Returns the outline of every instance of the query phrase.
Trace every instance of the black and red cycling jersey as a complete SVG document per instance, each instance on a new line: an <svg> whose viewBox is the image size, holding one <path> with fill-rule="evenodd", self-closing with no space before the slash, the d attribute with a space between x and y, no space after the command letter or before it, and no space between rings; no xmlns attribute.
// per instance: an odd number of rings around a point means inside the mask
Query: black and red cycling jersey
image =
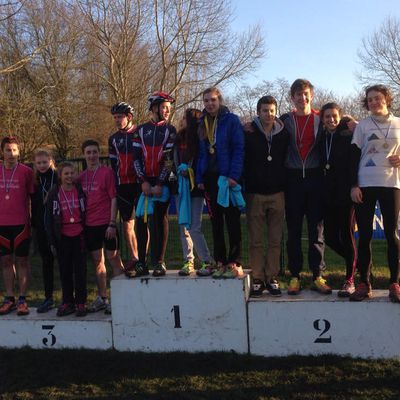
<svg viewBox="0 0 400 400"><path fill-rule="evenodd" d="M146 181L150 178L156 178L157 183L162 183L167 179L172 168L173 155L172 151L176 135L176 130L174 126L168 124L164 121L157 123L151 121L139 126L135 132L134 137L134 165L136 173L140 181Z"/></svg>
<svg viewBox="0 0 400 400"><path fill-rule="evenodd" d="M137 179L133 163L133 156L134 152L133 145L133 138L136 128L135 124L127 130L120 130L110 136L108 141L109 151L109 156L112 168L116 176L116 181L117 185L125 184L136 183Z"/></svg>

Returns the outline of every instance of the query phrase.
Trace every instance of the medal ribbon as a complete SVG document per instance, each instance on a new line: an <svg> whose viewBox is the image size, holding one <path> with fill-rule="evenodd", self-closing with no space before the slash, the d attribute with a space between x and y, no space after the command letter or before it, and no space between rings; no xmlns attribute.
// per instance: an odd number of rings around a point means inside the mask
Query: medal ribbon
<svg viewBox="0 0 400 400"><path fill-rule="evenodd" d="M47 194L50 189L52 188L54 179L54 170L52 170L51 182L50 183L49 190L46 190L46 187L47 179L46 177L43 184L42 177L39 177L40 184L42 189L42 200L44 201Z"/></svg>
<svg viewBox="0 0 400 400"><path fill-rule="evenodd" d="M60 186L62 193L67 204L68 209L72 219L73 217L74 199L73 191L71 192L72 196L71 200L72 206L72 208L71 209L70 203L62 186Z"/></svg>
<svg viewBox="0 0 400 400"><path fill-rule="evenodd" d="M206 132L209 142L211 146L214 146L216 142L216 134L215 136L217 121L217 117L215 117L212 124L211 129L210 129L208 121L208 117L207 115L204 119L205 129L206 127Z"/></svg>
<svg viewBox="0 0 400 400"><path fill-rule="evenodd" d="M333 140L333 137L334 133L331 133L330 136L330 141L328 146L328 134L326 135L325 146L326 152L326 156L327 164L329 164L329 160L331 152Z"/></svg>
<svg viewBox="0 0 400 400"><path fill-rule="evenodd" d="M302 144L303 137L309 120L312 114L313 113L310 113L307 118L302 130L300 134L299 132L299 128L298 121L296 115L294 115L295 124L296 136L296 141L298 146Z"/></svg>
<svg viewBox="0 0 400 400"><path fill-rule="evenodd" d="M18 162L13 168L11 176L9 182L8 180L8 185L7 183L5 175L5 167L3 163L2 167L2 173L4 185L6 193L7 196L10 191L10 188L13 178L18 166Z"/></svg>
<svg viewBox="0 0 400 400"><path fill-rule="evenodd" d="M99 168L99 166L97 166L94 172L89 186L88 177L89 172L90 171L86 170L86 181L85 179L86 185L86 189L89 194L92 190L92 189L96 174Z"/></svg>
<svg viewBox="0 0 400 400"><path fill-rule="evenodd" d="M376 123L375 119L372 116L370 117L372 121L381 134L384 136L385 144L387 141L388 133L389 133L391 126L391 120L387 129L386 134L384 134L383 129Z"/></svg>

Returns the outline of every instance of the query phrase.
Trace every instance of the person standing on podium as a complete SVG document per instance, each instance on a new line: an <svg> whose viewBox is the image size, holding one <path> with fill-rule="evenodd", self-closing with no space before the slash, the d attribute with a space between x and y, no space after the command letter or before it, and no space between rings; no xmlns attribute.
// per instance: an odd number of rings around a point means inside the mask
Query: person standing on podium
<svg viewBox="0 0 400 400"><path fill-rule="evenodd" d="M150 242L151 264L153 271L153 276L160 277L165 275L167 270L164 259L166 246L168 238L168 211L170 194L168 185L173 163L173 147L176 135L176 128L168 122L171 112L171 106L176 100L165 92L155 92L148 99L149 110L151 114L151 120L137 127L134 136L134 167L141 186L142 193L139 199L136 211L136 234L138 242L138 250L139 260L134 267L131 277L137 277L150 274L146 262L146 253L148 237L148 231L150 234Z"/></svg>
<svg viewBox="0 0 400 400"><path fill-rule="evenodd" d="M230 112L223 102L222 92L216 87L210 87L203 92L204 110L199 129L200 138L198 167L196 173L196 181L200 190L206 190L206 200L211 221L214 249L214 258L217 264L215 269L210 265L198 271L198 275L205 276L212 274L213 278L234 278L243 276L243 271L241 263L241 234L240 207L244 203L239 182L242 176L244 153L244 137L243 128L237 115ZM226 224L229 240L229 252L227 253L224 237L224 224ZM237 205L233 203L232 198L237 199L241 204ZM222 192L229 195L221 196Z"/></svg>
<svg viewBox="0 0 400 400"><path fill-rule="evenodd" d="M280 265L281 243L283 231L285 209L284 192L286 181L286 173L285 162L287 154L289 135L282 122L277 117L277 100L271 96L263 96L257 102L257 115L249 127L245 126L244 188L246 203L247 225L249 236L249 259L252 272L252 283L250 295L254 297L260 297L265 289L273 296L281 296L280 285L276 278L279 272ZM264 246L265 238L264 229L267 228L267 247Z"/></svg>

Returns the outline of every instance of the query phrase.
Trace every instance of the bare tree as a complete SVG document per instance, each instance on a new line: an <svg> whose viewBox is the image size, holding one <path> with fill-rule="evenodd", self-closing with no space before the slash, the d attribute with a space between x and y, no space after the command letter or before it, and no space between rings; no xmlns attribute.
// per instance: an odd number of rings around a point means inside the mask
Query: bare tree
<svg viewBox="0 0 400 400"><path fill-rule="evenodd" d="M167 90L176 96L178 109L195 100L205 87L219 84L239 78L249 72L254 70L265 53L263 40L258 26L251 27L244 34L233 34L229 28L232 16L231 7L229 0L222 0L217 2L210 0L153 0L155 39L157 45L153 54L155 73L154 87Z"/></svg>
<svg viewBox="0 0 400 400"><path fill-rule="evenodd" d="M362 84L369 85L376 83L382 83L391 87L395 94L400 93L400 20L394 17L387 17L378 30L362 40L361 48L358 52L358 56L365 71L359 73L359 79Z"/></svg>

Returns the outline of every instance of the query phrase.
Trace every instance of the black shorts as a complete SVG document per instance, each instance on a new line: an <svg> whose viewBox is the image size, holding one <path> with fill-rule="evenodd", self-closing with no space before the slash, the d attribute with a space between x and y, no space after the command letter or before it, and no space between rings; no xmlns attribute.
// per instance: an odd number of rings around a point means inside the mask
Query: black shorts
<svg viewBox="0 0 400 400"><path fill-rule="evenodd" d="M26 224L24 225L0 226L0 256L9 255L15 253L16 256L21 257L28 257L29 253L30 239L30 232L29 225Z"/></svg>
<svg viewBox="0 0 400 400"><path fill-rule="evenodd" d="M133 184L122 184L117 186L117 204L120 215L123 221L128 221L134 219L134 213L133 215L134 206L136 202L137 198L140 194L140 184L135 183Z"/></svg>
<svg viewBox="0 0 400 400"><path fill-rule="evenodd" d="M104 247L107 250L113 251L118 249L119 245L119 239L118 230L116 233L116 238L112 239L106 239L105 236L108 225L101 225L97 226L86 226L85 231L86 247L89 252L101 249Z"/></svg>

